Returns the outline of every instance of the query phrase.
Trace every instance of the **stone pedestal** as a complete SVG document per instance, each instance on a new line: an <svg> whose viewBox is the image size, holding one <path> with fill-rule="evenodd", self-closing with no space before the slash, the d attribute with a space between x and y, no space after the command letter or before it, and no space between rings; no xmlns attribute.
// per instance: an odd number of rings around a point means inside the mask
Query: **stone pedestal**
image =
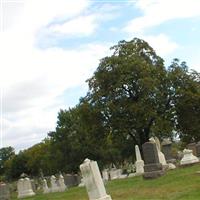
<svg viewBox="0 0 200 200"><path fill-rule="evenodd" d="M192 150L186 149L184 149L183 152L184 155L180 162L180 165L186 165L195 163L199 162L199 159L195 156L192 154Z"/></svg>
<svg viewBox="0 0 200 200"><path fill-rule="evenodd" d="M26 179L21 178L21 180L20 178L17 184L18 196L18 198L22 198L32 196L36 195L35 194L33 191L30 179L28 178L24 178Z"/></svg>
<svg viewBox="0 0 200 200"><path fill-rule="evenodd" d="M144 166L144 172L143 177L147 179L157 178L158 177L164 175L164 172L162 164L159 162L158 151L158 150L155 143L153 142L146 142L146 143L142 145L144 158L145 165Z"/></svg>
<svg viewBox="0 0 200 200"><path fill-rule="evenodd" d="M0 184L0 200L10 200L10 195L9 186L3 183L4 184Z"/></svg>
<svg viewBox="0 0 200 200"><path fill-rule="evenodd" d="M100 173L99 168L96 161L92 161L88 159L84 159L86 160L80 166L80 168L84 181L87 191L89 198L89 200L112 200L110 195L107 195L102 178Z"/></svg>

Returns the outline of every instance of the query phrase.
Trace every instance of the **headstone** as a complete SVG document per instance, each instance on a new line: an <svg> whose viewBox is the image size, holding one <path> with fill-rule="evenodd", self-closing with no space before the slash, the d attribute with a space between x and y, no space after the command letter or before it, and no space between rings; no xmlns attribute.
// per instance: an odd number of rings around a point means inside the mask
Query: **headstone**
<svg viewBox="0 0 200 200"><path fill-rule="evenodd" d="M104 169L102 172L102 177L104 181L108 181L109 180L109 176L108 169Z"/></svg>
<svg viewBox="0 0 200 200"><path fill-rule="evenodd" d="M86 160L80 166L80 168L84 181L87 191L89 198L89 200L112 200L110 195L107 195L102 178L100 173L99 168L96 161L92 161L88 159L84 159Z"/></svg>
<svg viewBox="0 0 200 200"><path fill-rule="evenodd" d="M158 152L159 161L164 167L165 169L167 167L167 163L164 155L161 151L161 147L159 139L156 137L155 136L155 140Z"/></svg>
<svg viewBox="0 0 200 200"><path fill-rule="evenodd" d="M200 140L196 145L196 153L197 155L195 156L200 157Z"/></svg>
<svg viewBox="0 0 200 200"><path fill-rule="evenodd" d="M63 178L62 174L59 175L58 183L59 187L59 191L61 192L65 191L67 187L66 186L64 180L64 176Z"/></svg>
<svg viewBox="0 0 200 200"><path fill-rule="evenodd" d="M139 149L138 145L135 145L136 160L135 164L136 168L136 175L142 175L144 172L144 162L141 158L140 150Z"/></svg>
<svg viewBox="0 0 200 200"><path fill-rule="evenodd" d="M57 181L56 177L53 175L51 177L51 192L59 192L60 191Z"/></svg>
<svg viewBox="0 0 200 200"><path fill-rule="evenodd" d="M166 159L166 161L168 164L169 169L175 169L176 167L174 164L176 163L176 159L174 157L173 159L172 150L172 142L168 139L164 139L161 145L162 147L162 152L163 152Z"/></svg>
<svg viewBox="0 0 200 200"><path fill-rule="evenodd" d="M24 178L19 179L19 180L17 184L18 196L18 198L22 198L32 196L36 195L35 194L33 191L31 182L29 178Z"/></svg>
<svg viewBox="0 0 200 200"><path fill-rule="evenodd" d="M69 188L70 187L77 186L81 183L80 182L81 177L76 174L75 175L73 174L65 174L64 177L65 185Z"/></svg>
<svg viewBox="0 0 200 200"><path fill-rule="evenodd" d="M168 139L164 139L161 145L162 145L162 152L164 153L166 160L170 160L173 159L172 152L172 142Z"/></svg>
<svg viewBox="0 0 200 200"><path fill-rule="evenodd" d="M188 149L184 149L183 152L184 155L180 162L181 165L186 165L195 163L199 162L199 159L195 156L193 155L192 150Z"/></svg>
<svg viewBox="0 0 200 200"><path fill-rule="evenodd" d="M187 148L191 150L192 150L193 155L196 156L197 156L196 145L196 143L191 143L187 145Z"/></svg>
<svg viewBox="0 0 200 200"><path fill-rule="evenodd" d="M3 183L0 183L0 200L10 200L10 195L9 186Z"/></svg>
<svg viewBox="0 0 200 200"><path fill-rule="evenodd" d="M159 160L158 154L158 150L156 146L156 143L152 142L147 142L142 145L142 146L144 158L144 164L145 162L144 168L144 172L143 177L147 179L156 178L165 174L164 173L163 167Z"/></svg>
<svg viewBox="0 0 200 200"><path fill-rule="evenodd" d="M111 168L109 172L110 178L111 180L118 179L119 174L117 170L118 169L113 168L112 169Z"/></svg>
<svg viewBox="0 0 200 200"><path fill-rule="evenodd" d="M47 183L46 179L43 179L43 193L46 194L50 192L50 190L47 184Z"/></svg>

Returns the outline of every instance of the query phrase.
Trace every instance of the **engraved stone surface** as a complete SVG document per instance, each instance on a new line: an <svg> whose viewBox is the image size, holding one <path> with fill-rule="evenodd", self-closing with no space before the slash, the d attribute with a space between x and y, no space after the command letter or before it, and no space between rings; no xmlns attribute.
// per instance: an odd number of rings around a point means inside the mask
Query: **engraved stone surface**
<svg viewBox="0 0 200 200"><path fill-rule="evenodd" d="M19 179L19 180L17 184L18 196L18 198L22 198L32 196L36 195L35 194L33 191L31 182L29 178L24 178Z"/></svg>
<svg viewBox="0 0 200 200"><path fill-rule="evenodd" d="M10 200L10 195L9 186L3 183L0 183L0 200Z"/></svg>
<svg viewBox="0 0 200 200"><path fill-rule="evenodd" d="M111 195L107 195L102 178L100 173L99 168L96 161L92 161L88 159L84 159L86 160L80 166L80 168L84 181L87 191L88 195L90 200L112 200L110 196Z"/></svg>
<svg viewBox="0 0 200 200"><path fill-rule="evenodd" d="M147 179L157 178L158 177L164 175L164 172L163 167L159 160L158 154L158 150L155 142L147 142L142 145L142 146L144 158L144 164L145 162L144 168L144 172L143 177Z"/></svg>

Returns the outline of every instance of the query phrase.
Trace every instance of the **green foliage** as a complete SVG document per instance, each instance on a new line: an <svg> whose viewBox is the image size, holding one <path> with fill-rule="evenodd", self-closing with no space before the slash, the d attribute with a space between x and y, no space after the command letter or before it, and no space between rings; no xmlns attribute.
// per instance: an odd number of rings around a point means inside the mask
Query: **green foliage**
<svg viewBox="0 0 200 200"><path fill-rule="evenodd" d="M14 149L14 147L13 149L10 145L9 147L5 147L0 149L0 175L2 175L5 171L5 165L6 161L10 160L15 154Z"/></svg>
<svg viewBox="0 0 200 200"><path fill-rule="evenodd" d="M114 52L110 57L106 57L102 59L97 69L92 78L88 80L90 90L88 94L89 102L100 110L104 117L104 122L106 125L109 132L119 138L121 136L122 141L129 136L133 140L133 144L137 144L141 145L148 140L151 135L166 136L171 135L173 128L172 116L173 106L171 103L171 98L169 93L170 87L168 80L168 73L164 66L163 61L145 41L136 38L129 42L121 41L115 46L111 48Z"/></svg>

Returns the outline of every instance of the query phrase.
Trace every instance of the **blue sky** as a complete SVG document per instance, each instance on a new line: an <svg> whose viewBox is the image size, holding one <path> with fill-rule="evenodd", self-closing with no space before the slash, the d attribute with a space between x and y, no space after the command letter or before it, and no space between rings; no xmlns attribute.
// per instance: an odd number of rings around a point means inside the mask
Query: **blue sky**
<svg viewBox="0 0 200 200"><path fill-rule="evenodd" d="M109 48L120 40L129 40L135 37L141 38L147 41L166 62L167 67L173 58L179 58L187 62L190 68L200 71L200 42L199 38L200 32L200 1L196 0L125 0L99 1L79 0L70 1L62 0L0 0L1 4L0 16L1 20L0 40L1 68L0 78L1 84L1 146L11 146L15 147L17 151L29 147L45 138L48 132L54 130L56 125L57 115L59 109L67 109L77 104L80 97L85 95L88 89L85 80L92 76L101 58L110 54Z"/></svg>

